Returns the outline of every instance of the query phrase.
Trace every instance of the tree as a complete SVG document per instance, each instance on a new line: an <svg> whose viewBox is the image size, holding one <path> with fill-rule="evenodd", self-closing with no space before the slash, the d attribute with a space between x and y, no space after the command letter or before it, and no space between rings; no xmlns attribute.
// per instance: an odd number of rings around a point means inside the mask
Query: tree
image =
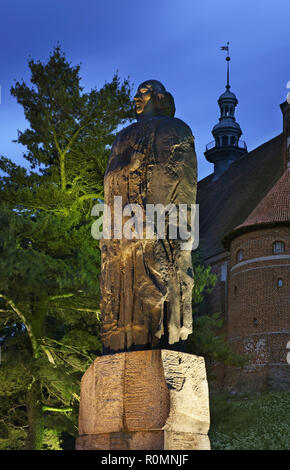
<svg viewBox="0 0 290 470"><path fill-rule="evenodd" d="M71 66L58 44L46 63L30 59L31 86L19 81L11 89L11 93L23 107L29 126L24 132L18 131L18 142L26 147L25 157L28 169L17 165L7 158L1 156L0 167L3 173L0 179L0 314L0 340L2 347L2 364L0 370L0 383L6 387L6 395L13 396L21 418L16 426L11 417L1 421L4 435L18 428L20 433L27 430L26 449L43 449L45 430L66 429L71 433L75 432L79 383L81 375L100 351L99 328L99 291L100 255L97 242L91 236L91 208L103 194L103 178L110 146L120 125L131 119L133 114L128 80L121 82L117 74L99 90L94 89L87 93L80 85L80 66Z"/></svg>
<svg viewBox="0 0 290 470"><path fill-rule="evenodd" d="M217 276L211 272L211 266L205 264L201 245L193 254L193 264L195 276L195 282L193 292L193 333L189 338L187 348L187 352L205 357L207 364L210 364L218 362L227 365L243 366L246 361L246 357L236 354L231 348L230 344L220 332L220 330L224 323L219 312L217 312L213 315L208 315L204 306L204 301L205 295L211 293L216 283Z"/></svg>

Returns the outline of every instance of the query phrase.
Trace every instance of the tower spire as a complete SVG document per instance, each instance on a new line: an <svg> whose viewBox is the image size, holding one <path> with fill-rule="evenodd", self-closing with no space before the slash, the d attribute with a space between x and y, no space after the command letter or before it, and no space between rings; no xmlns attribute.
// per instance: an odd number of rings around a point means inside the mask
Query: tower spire
<svg viewBox="0 0 290 470"><path fill-rule="evenodd" d="M238 160L244 156L247 151L246 143L240 140L242 133L241 129L235 118L235 109L238 103L236 96L230 89L229 64L230 60L229 51L229 41L226 45L219 48L227 52L226 60L227 62L227 74L226 91L220 95L218 102L220 109L220 115L219 122L212 128L212 133L215 140L207 145L205 155L206 159L215 165L213 181L217 180L233 162Z"/></svg>
<svg viewBox="0 0 290 470"><path fill-rule="evenodd" d="M227 60L227 82L226 89L228 90L230 89L229 78L229 63L231 59L230 60L229 51L229 43L228 41L226 46L221 46L221 50L223 50L227 51L226 62Z"/></svg>

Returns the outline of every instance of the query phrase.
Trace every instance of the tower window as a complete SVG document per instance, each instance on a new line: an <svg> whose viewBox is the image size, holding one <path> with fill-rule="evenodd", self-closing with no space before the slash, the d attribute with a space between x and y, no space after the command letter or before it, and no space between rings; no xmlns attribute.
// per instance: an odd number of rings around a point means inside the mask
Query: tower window
<svg viewBox="0 0 290 470"><path fill-rule="evenodd" d="M236 261L239 262L241 262L244 258L244 252L241 248L240 250L238 250L236 257Z"/></svg>
<svg viewBox="0 0 290 470"><path fill-rule="evenodd" d="M234 287L234 294L237 295L238 290L236 284Z"/></svg>
<svg viewBox="0 0 290 470"><path fill-rule="evenodd" d="M257 318L253 318L253 326L257 327L258 326L258 322Z"/></svg>
<svg viewBox="0 0 290 470"><path fill-rule="evenodd" d="M233 145L233 147L236 143L236 137L235 136L231 136L231 145Z"/></svg>
<svg viewBox="0 0 290 470"><path fill-rule="evenodd" d="M285 245L284 242L279 241L275 241L273 244L273 253L275 254L284 253L285 249Z"/></svg>
<svg viewBox="0 0 290 470"><path fill-rule="evenodd" d="M277 284L278 288L284 287L283 286L283 280L280 278L278 278L278 280Z"/></svg>
<svg viewBox="0 0 290 470"><path fill-rule="evenodd" d="M222 136L222 146L227 146L228 144L228 136Z"/></svg>

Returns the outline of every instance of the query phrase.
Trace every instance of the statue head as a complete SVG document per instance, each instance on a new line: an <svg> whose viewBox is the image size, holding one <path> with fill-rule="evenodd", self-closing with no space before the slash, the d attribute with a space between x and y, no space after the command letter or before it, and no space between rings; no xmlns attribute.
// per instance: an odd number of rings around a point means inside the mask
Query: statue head
<svg viewBox="0 0 290 470"><path fill-rule="evenodd" d="M139 85L138 89L134 98L134 104L136 116L137 120L146 116L166 116L173 117L175 113L175 107L174 100L172 96L159 81L155 80L147 80Z"/></svg>

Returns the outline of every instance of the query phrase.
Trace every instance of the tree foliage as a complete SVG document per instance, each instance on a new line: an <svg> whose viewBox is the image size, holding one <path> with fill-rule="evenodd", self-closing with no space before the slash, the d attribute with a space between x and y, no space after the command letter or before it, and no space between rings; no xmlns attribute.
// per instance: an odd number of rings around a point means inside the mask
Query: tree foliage
<svg viewBox="0 0 290 470"><path fill-rule="evenodd" d="M211 266L205 264L203 255L202 246L193 253L193 262L195 281L193 292L193 333L189 338L187 346L187 352L205 357L207 365L215 363L222 363L226 365L242 366L247 362L245 357L234 353L229 343L221 332L224 322L223 316L219 311L210 316L206 311L204 301L206 294L210 294L215 286L217 280L217 276L211 272Z"/></svg>

